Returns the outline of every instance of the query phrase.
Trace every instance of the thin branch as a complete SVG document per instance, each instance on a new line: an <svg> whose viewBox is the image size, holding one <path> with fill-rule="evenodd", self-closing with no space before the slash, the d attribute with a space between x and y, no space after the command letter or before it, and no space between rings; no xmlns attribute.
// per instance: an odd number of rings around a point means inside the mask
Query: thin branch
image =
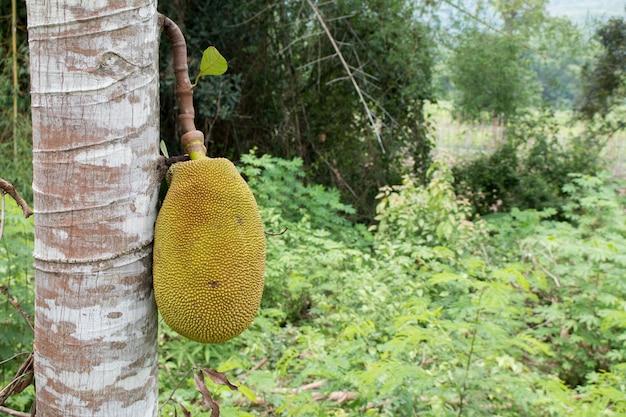
<svg viewBox="0 0 626 417"><path fill-rule="evenodd" d="M21 197L19 193L11 183L1 178L0 179L0 190L5 192L11 196L22 209L25 218L30 217L34 212L28 205L25 200Z"/></svg>
<svg viewBox="0 0 626 417"><path fill-rule="evenodd" d="M339 56L339 58L347 73L355 89L364 108L381 149L382 153L385 153L385 151L380 134L371 112L363 95L359 86L350 69L350 67L344 57L337 43L326 24L325 20L320 11L313 3L312 0L307 0L307 2L313 11L325 32L333 47Z"/></svg>
<svg viewBox="0 0 626 417"><path fill-rule="evenodd" d="M22 308L18 301L17 300L12 294L10 291L8 286L0 286L0 291L5 292L6 292L8 300L13 306L22 316L32 331L35 332L31 323L31 319L28 315Z"/></svg>
<svg viewBox="0 0 626 417"><path fill-rule="evenodd" d="M18 149L17 143L18 143L17 137L18 103L18 97L20 93L19 88L17 49L17 11L16 6L17 2L16 0L12 0L11 4L12 8L11 24L12 40L12 61L13 83L13 117L12 121L13 139L13 157L14 161L17 161Z"/></svg>
<svg viewBox="0 0 626 417"><path fill-rule="evenodd" d="M31 352L9 383L0 391L0 406L3 405L7 398L14 394L18 394L22 392L33 383L34 377L34 353Z"/></svg>
<svg viewBox="0 0 626 417"><path fill-rule="evenodd" d="M310 61L296 68L296 70L301 70L314 65L318 65L322 62L333 58L337 56L336 52L335 54L328 55L323 57L319 57L316 59L312 61ZM318 73L319 75L319 70Z"/></svg>
<svg viewBox="0 0 626 417"><path fill-rule="evenodd" d="M2 238L4 229L5 215L5 193L4 191L0 191L0 206L1 204L0 213L0 241Z"/></svg>
<svg viewBox="0 0 626 417"><path fill-rule="evenodd" d="M270 232L264 231L264 234L268 236L279 236L284 234L287 232L288 228L284 228L282 231L278 232Z"/></svg>
<svg viewBox="0 0 626 417"><path fill-rule="evenodd" d="M30 413L26 413L13 410L3 406L0 406L0 412L2 412L12 416L21 417L30 417L31 415Z"/></svg>
<svg viewBox="0 0 626 417"><path fill-rule="evenodd" d="M159 415L165 405L171 401L175 401L173 397L177 390L187 378L194 370L194 368L191 368L185 373L172 390L171 394L169 396L161 405L158 410Z"/></svg>
<svg viewBox="0 0 626 417"><path fill-rule="evenodd" d="M470 348L468 353L467 358L462 386L460 388L459 397L458 412L457 417L459 417L463 414L464 408L464 402L466 397L467 387L467 382L468 378L473 354L474 354L475 344L478 330L475 326L472 333L472 338L470 344ZM476 316L474 322L476 326L479 320L481 310L479 307L476 312ZM479 305L485 291L481 291L479 298Z"/></svg>
<svg viewBox="0 0 626 417"><path fill-rule="evenodd" d="M20 352L6 359L0 361L0 366L5 364L21 356L25 355L29 355L33 352L25 351L24 352Z"/></svg>
<svg viewBox="0 0 626 417"><path fill-rule="evenodd" d="M316 31L297 38L293 40L290 42L279 51L279 55L284 53L288 50L295 44L306 39L316 36L320 35L325 32L321 31Z"/></svg>
<svg viewBox="0 0 626 417"><path fill-rule="evenodd" d="M232 28L233 28L245 25L256 19L266 12L278 6L280 4L278 3L274 4L273 4L266 7L249 18L241 22L232 25L228 25L225 27Z"/></svg>

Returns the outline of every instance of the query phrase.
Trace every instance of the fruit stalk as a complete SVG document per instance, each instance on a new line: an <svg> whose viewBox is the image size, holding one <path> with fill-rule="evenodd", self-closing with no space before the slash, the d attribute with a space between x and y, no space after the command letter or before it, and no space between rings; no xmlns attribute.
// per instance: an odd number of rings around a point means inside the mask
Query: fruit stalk
<svg viewBox="0 0 626 417"><path fill-rule="evenodd" d="M193 95L191 83L188 75L187 54L186 42L181 30L173 21L161 13L159 16L164 30L170 41L172 46L176 84L176 93L179 104L179 118L183 135L181 138L181 143L185 152L188 153L192 160L202 159L206 158L206 148L204 145L204 136L202 132L196 129L194 121L195 115L193 103Z"/></svg>

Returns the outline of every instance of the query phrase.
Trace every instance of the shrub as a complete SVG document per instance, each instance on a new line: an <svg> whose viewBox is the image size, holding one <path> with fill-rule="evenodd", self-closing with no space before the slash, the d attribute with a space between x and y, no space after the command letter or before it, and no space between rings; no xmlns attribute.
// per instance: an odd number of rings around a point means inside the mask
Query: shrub
<svg viewBox="0 0 626 417"><path fill-rule="evenodd" d="M600 153L603 146L603 139L588 131L571 138L564 144L558 124L551 112L547 110L536 115L529 113L514 118L507 123L505 141L491 154L482 156L455 166L453 170L456 182L455 191L470 200L476 212L482 215L497 212L507 212L513 208L541 210L547 208L558 208L563 205L567 197L562 188L568 180L568 173L594 174L598 172L601 162Z"/></svg>

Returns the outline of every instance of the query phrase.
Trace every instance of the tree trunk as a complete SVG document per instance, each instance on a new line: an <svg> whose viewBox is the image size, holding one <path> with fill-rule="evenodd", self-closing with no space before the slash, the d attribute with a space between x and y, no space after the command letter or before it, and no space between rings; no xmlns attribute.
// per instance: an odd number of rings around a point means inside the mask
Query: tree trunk
<svg viewBox="0 0 626 417"><path fill-rule="evenodd" d="M157 416L157 314L153 296L151 276L152 241L159 182L157 167L159 133L158 118L158 30L156 2L140 0L70 2L59 0L27 0L32 102L35 228L35 372L37 416Z"/></svg>

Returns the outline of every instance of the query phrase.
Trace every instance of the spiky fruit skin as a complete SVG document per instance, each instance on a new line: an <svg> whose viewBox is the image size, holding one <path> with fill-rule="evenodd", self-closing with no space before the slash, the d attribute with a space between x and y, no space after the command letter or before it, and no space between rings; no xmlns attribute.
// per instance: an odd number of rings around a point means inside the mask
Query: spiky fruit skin
<svg viewBox="0 0 626 417"><path fill-rule="evenodd" d="M257 204L247 184L230 161L222 158L207 158L174 164L170 170L170 185L155 224L153 271L155 298L162 317L173 330L190 339L205 343L219 343L227 341L238 335L251 324L259 308L264 284L265 254L265 236Z"/></svg>

